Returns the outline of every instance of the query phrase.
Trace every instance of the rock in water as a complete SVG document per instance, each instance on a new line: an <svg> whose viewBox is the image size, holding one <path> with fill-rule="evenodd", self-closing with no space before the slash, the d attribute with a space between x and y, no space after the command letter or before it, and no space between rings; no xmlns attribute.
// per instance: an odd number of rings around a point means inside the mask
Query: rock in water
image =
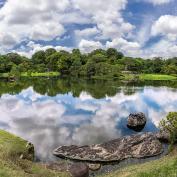
<svg viewBox="0 0 177 177"><path fill-rule="evenodd" d="M67 158L73 160L85 161L92 162L98 162L98 163L122 161L122 160L130 158L143 158L155 156L161 154L163 151L163 147L159 140L157 138L153 133L142 133L144 134L140 134L129 136L127 136L114 140L101 144L92 145L88 146L77 146L71 145L73 146L62 146L54 150L53 154L61 158Z"/></svg>
<svg viewBox="0 0 177 177"><path fill-rule="evenodd" d="M140 131L145 127L146 123L146 117L144 113L134 113L136 114L131 114L129 115L128 120L127 127L136 131Z"/></svg>

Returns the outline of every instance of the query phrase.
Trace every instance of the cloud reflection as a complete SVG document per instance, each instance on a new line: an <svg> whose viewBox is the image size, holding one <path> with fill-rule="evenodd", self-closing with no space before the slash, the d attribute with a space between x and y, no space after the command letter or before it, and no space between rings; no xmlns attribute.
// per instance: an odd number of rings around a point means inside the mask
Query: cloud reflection
<svg viewBox="0 0 177 177"><path fill-rule="evenodd" d="M163 87L156 88L152 87L137 88L135 93L131 95L124 95L124 88L121 88L121 92L112 97L107 96L101 99L96 99L86 92L82 92L79 97L73 97L72 93L66 94L59 94L54 97L50 97L46 95L41 95L35 92L32 87L31 87L16 95L3 94L0 100L0 128L9 131L30 141L35 145L37 156L42 160L52 160L53 158L51 153L53 149L60 145L66 145L77 144L82 145L87 144L98 143L125 135L134 133L126 127L126 119L130 113L138 111L144 112L148 118L148 123L143 131L156 131L160 120L166 116L169 111L177 111L177 94L176 90Z"/></svg>

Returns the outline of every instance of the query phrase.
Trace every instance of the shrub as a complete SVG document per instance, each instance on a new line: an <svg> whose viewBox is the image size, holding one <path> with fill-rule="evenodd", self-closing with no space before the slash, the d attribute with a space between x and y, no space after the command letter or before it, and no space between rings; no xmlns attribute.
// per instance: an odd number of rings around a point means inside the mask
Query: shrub
<svg viewBox="0 0 177 177"><path fill-rule="evenodd" d="M160 123L160 125L161 129L162 129L168 132L169 134L170 132L171 141L171 145L173 145L177 140L177 112L171 112L167 115L166 119L162 120Z"/></svg>

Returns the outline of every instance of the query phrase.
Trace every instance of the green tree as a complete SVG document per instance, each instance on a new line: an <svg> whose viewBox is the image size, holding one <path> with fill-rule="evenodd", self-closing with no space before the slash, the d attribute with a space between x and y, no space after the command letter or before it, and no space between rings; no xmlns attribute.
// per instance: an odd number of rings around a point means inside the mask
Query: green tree
<svg viewBox="0 0 177 177"><path fill-rule="evenodd" d="M46 59L45 52L41 50L41 51L36 52L32 57L32 60L33 64L41 64L45 63Z"/></svg>
<svg viewBox="0 0 177 177"><path fill-rule="evenodd" d="M71 54L70 53L65 51L61 51L60 54L61 52L61 56L58 62L57 63L57 67L60 72L60 73L65 74L69 74L70 72L70 68L72 64Z"/></svg>

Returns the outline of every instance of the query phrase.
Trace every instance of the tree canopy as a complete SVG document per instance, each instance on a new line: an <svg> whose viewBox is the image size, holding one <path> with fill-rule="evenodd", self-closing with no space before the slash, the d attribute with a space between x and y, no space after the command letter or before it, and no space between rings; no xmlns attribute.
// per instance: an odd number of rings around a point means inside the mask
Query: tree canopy
<svg viewBox="0 0 177 177"><path fill-rule="evenodd" d="M177 74L177 57L166 59L159 58L147 59L127 57L120 52L113 48L110 48L106 50L98 49L86 54L82 54L79 49L73 49L71 53L63 50L61 51L57 51L51 48L44 51L43 50L35 52L31 58L27 58L16 53L9 53L5 55L0 55L0 73L6 73L29 72L46 72L55 71L59 72L63 75L83 76L90 77L97 76L101 76L118 77L122 71L129 71L133 73L152 73Z"/></svg>

